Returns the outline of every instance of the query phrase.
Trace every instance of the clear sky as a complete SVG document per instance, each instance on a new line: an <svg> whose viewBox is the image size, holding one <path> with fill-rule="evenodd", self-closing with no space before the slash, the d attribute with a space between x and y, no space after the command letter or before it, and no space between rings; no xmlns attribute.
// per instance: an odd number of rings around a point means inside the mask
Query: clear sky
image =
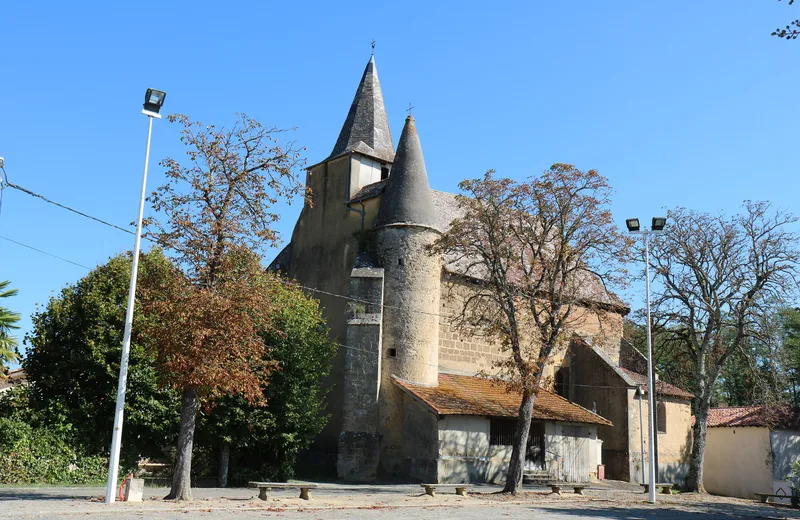
<svg viewBox="0 0 800 520"><path fill-rule="evenodd" d="M180 112L217 126L229 123L242 111L268 125L297 128L296 141L306 146L309 165L330 154L369 55L371 39L377 39L376 60L393 135L398 139L408 104L413 103L432 188L454 192L460 179L478 177L488 168L519 180L560 161L600 170L615 188L613 211L621 227L630 215L645 219L680 205L706 211L736 211L744 199L765 200L798 213L797 138L794 115L798 102L800 42L785 42L769 35L774 28L800 16L800 7L772 0L695 0L679 2L618 1L524 2L193 2L9 2L0 9L0 149L10 181L122 226L135 220L148 119L139 112L147 86L167 91L165 113ZM132 236L71 214L13 190L6 190L0 215L0 234L90 267L132 247ZM0 239L0 279L9 279L21 294L7 303L23 315L22 334L30 328L29 315L50 296L88 271ZM163 181L160 158L183 155L177 128L163 120L155 122L149 189ZM299 210L299 203L285 209L279 228L288 240ZM641 297L633 291L630 303L639 308Z"/></svg>

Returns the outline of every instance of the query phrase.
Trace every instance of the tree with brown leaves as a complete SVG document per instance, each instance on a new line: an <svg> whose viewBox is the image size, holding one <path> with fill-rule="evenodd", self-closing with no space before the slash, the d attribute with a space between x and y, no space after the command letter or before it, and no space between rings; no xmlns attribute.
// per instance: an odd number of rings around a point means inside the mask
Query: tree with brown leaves
<svg viewBox="0 0 800 520"><path fill-rule="evenodd" d="M703 463L706 439L708 413L721 372L734 355L747 355L746 348L753 341L769 341L770 330L764 325L796 292L796 278L800 256L797 246L797 234L789 229L797 222L797 218L779 211L773 211L768 203L747 201L744 205L744 214L728 217L679 208L668 212L669 223L664 234L653 239L650 262L656 274L653 301L654 318L659 324L658 337L663 341L677 342L686 346L694 375L694 411L693 441L688 482L689 490L703 492Z"/></svg>
<svg viewBox="0 0 800 520"><path fill-rule="evenodd" d="M466 265L465 274L480 281L470 296L465 299L460 313L453 318L458 326L499 341L508 357L494 364L494 377L510 391L522 393L511 459L504 492L517 493L522 483L524 457L537 390L542 386L545 367L554 354L564 349L577 330L590 319L598 319L601 325L607 309L620 303L606 291L606 285L621 285L625 279L620 261L625 260L632 241L619 233L609 210L611 190L606 179L594 170L582 171L570 165L556 164L539 176L522 183L507 179L496 179L491 170L481 179L463 181L459 186L466 195L457 197L463 213L434 245L434 251L444 255L445 261Z"/></svg>
<svg viewBox="0 0 800 520"><path fill-rule="evenodd" d="M268 291L256 254L279 242L279 237L273 227L279 216L272 206L301 192L302 186L298 173L304 162L299 148L292 142L281 144L278 139L283 131L276 128L267 128L242 114L230 130L196 122L183 115L169 115L169 121L183 126L181 140L188 147L186 164L170 158L160 162L166 169L167 183L157 189L148 199L157 215L146 220L147 236L172 254L180 270L166 286L148 288L147 309L161 318L150 332L159 346L159 363L162 379L182 392L181 422L172 488L168 499L191 500L190 473L195 420L201 401L224 395L242 395L252 402L260 401L261 384L271 368L261 363L264 345L258 333L264 314L271 312Z"/></svg>

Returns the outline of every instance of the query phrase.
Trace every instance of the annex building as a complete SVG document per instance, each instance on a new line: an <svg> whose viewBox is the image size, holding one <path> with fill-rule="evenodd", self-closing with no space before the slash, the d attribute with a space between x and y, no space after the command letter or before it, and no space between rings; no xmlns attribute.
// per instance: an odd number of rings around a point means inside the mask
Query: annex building
<svg viewBox="0 0 800 520"><path fill-rule="evenodd" d="M395 150L373 56L368 62L342 128L330 155L307 169L307 182L313 201L302 209L290 242L269 266L317 292L332 334L341 346L329 382L329 423L315 445L314 461L332 468L343 478L362 482L387 477L432 482L480 482L504 480L520 398L477 374L504 356L498 345L461 334L448 319L473 289L475 280L453 259L431 256L426 249L460 213L455 195L431 189L414 117L407 117ZM642 380L641 355L621 341L623 318L630 309L595 281L588 281L586 290L608 309L603 317L588 316L574 343L547 368L551 387L542 389L536 399L525 469L573 481L589 480L604 464L607 479L639 480L641 455L637 392ZM687 469L691 395L676 389L659 404L664 413L663 453L659 463L678 476Z"/></svg>

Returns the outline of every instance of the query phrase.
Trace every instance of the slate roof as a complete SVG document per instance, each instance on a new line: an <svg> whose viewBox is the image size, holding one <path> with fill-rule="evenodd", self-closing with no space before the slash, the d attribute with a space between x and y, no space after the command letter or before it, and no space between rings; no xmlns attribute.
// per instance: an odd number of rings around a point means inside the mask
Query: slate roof
<svg viewBox="0 0 800 520"><path fill-rule="evenodd" d="M674 397L682 399L690 399L695 398L693 394L676 386L663 381L656 381L656 389L657 395L660 395ZM627 369L619 367L621 370L635 386L643 386L646 394L647 391L648 379L646 375L637 373Z"/></svg>
<svg viewBox="0 0 800 520"><path fill-rule="evenodd" d="M435 387L416 385L393 376L394 383L421 402L438 415L472 415L496 417L517 417L521 398L520 394L513 392L507 392L504 386L485 378L470 376L440 373L438 377L439 386ZM534 402L533 419L563 422L583 423L612 426L610 421L547 390L540 389Z"/></svg>
<svg viewBox="0 0 800 520"><path fill-rule="evenodd" d="M373 55L369 61L366 67L344 124L334 147L328 159L335 157L347 152L356 151L389 162L393 162L395 154L376 66Z"/></svg>
<svg viewBox="0 0 800 520"><path fill-rule="evenodd" d="M287 274L291 271L291 260L293 243L289 241L289 244L284 247L268 266L267 270L271 272L279 272Z"/></svg>
<svg viewBox="0 0 800 520"><path fill-rule="evenodd" d="M436 228L437 220L419 138L413 117L408 115L399 141L392 169L386 183L376 221L377 226L396 224L412 224Z"/></svg>
<svg viewBox="0 0 800 520"><path fill-rule="evenodd" d="M359 190L352 198L347 201L351 203L372 198L381 194L385 189L387 180L382 180L380 181L366 185Z"/></svg>
<svg viewBox="0 0 800 520"><path fill-rule="evenodd" d="M800 429L800 416L788 406L773 406L762 405L758 406L726 407L709 409L707 427L764 427L786 429Z"/></svg>

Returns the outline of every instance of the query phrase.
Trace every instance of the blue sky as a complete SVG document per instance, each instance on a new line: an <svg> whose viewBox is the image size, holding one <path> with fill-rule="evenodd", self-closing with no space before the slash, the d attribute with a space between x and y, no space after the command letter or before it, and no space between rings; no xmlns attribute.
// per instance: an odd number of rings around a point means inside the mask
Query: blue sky
<svg viewBox="0 0 800 520"><path fill-rule="evenodd" d="M800 16L800 7L776 1L584 2L377 2L356 4L285 2L13 2L3 6L0 45L3 108L0 117L0 156L4 156L10 181L122 226L135 219L148 119L139 113L147 86L167 91L165 109L221 126L242 111L268 125L297 128L296 141L306 146L309 165L323 159L331 151L375 39L377 64L394 138L398 139L408 104L413 103L432 188L454 192L459 181L493 168L501 175L522 179L560 161L600 170L615 188L613 211L622 227L627 216L649 217L680 205L706 211L736 211L744 199L765 200L797 213L797 130L793 127L800 71L796 66L800 45L769 36L774 28ZM131 236L68 213L13 190L6 190L0 217L0 234L90 267L133 247ZM21 293L8 303L23 315L22 333L28 330L35 306L85 274L86 270L0 239L0 279L9 279ZM149 188L153 189L164 180L158 159L182 156L177 128L163 120L155 122ZM279 228L288 239L300 208L298 203L285 209ZM629 293L633 307L642 305L639 291Z"/></svg>

